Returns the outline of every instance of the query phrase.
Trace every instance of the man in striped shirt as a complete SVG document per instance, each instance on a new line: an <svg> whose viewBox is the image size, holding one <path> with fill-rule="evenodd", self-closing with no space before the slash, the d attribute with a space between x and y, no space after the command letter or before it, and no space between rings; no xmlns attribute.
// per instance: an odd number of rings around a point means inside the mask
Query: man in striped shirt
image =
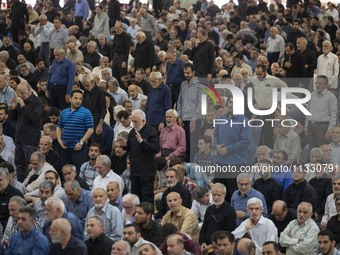
<svg viewBox="0 0 340 255"><path fill-rule="evenodd" d="M62 111L57 127L57 137L58 141L62 148L62 165L69 164L75 165L78 171L83 163L87 160L87 147L86 142L91 136L94 131L93 116L89 110L81 106L83 98L83 93L79 90L73 90L71 93L70 107Z"/></svg>

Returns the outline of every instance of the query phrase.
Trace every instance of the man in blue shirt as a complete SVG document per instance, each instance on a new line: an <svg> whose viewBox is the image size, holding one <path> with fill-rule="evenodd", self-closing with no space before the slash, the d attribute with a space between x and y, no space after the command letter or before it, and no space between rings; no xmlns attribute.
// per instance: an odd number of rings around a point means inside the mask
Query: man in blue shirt
<svg viewBox="0 0 340 255"><path fill-rule="evenodd" d="M35 222L36 214L34 209L30 207L25 207L20 209L19 213L18 222L18 227L19 231L12 236L10 240L9 245L5 251L5 255L32 255L30 254L39 255L48 255L50 245L47 239L42 233L37 230L35 226Z"/></svg>
<svg viewBox="0 0 340 255"><path fill-rule="evenodd" d="M182 82L185 80L184 71L184 66L185 62L181 59L177 59L177 51L175 50L169 50L167 53L167 60L166 67L167 77L166 84L171 88L172 96L172 106L177 102Z"/></svg>
<svg viewBox="0 0 340 255"><path fill-rule="evenodd" d="M87 0L78 0L75 2L74 11L75 23L79 28L80 31L84 30L83 29L83 23L87 18L89 15L89 6Z"/></svg>
<svg viewBox="0 0 340 255"><path fill-rule="evenodd" d="M81 165L87 160L87 149L86 142L91 136L94 130L93 118L91 112L87 109L81 106L83 95L82 91L78 90L73 90L71 93L71 107L62 111L58 124L57 129L57 137L58 141L62 148L62 165L68 164L72 164L76 166L76 169L80 169Z"/></svg>
<svg viewBox="0 0 340 255"><path fill-rule="evenodd" d="M227 110L228 108L228 113L220 117L220 121L216 122L216 127L214 133L214 146L217 152L216 161L216 166L223 167L233 168L233 171L225 172L215 172L214 183L219 182L224 184L227 188L227 196L226 200L229 202L232 195L237 188L235 179L241 168L243 166L247 163L248 157L248 149L252 139L251 135L252 133L250 126L248 124L248 118L243 115L233 115L233 98L229 96Z"/></svg>
<svg viewBox="0 0 340 255"><path fill-rule="evenodd" d="M68 59L65 58L65 49L57 47L54 51L55 58L52 63L48 76L48 80L46 86L46 97L50 99L50 107L56 107L62 110L68 107L70 102L70 94L73 87L74 78L76 71L74 63Z"/></svg>
<svg viewBox="0 0 340 255"><path fill-rule="evenodd" d="M167 110L171 109L171 92L167 85L162 82L162 74L159 72L152 72L150 75L150 80L151 86L149 90L147 103L145 109L147 123L153 127L160 132L164 128L165 124L165 115Z"/></svg>

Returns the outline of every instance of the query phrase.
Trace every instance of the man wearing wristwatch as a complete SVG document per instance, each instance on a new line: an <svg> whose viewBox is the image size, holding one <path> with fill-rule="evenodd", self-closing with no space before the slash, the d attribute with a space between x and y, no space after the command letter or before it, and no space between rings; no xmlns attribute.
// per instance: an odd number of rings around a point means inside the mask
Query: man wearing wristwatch
<svg viewBox="0 0 340 255"><path fill-rule="evenodd" d="M70 107L62 111L57 127L57 137L58 141L62 148L62 153L61 157L62 165L69 164L75 165L78 171L83 163L87 160L87 147L86 142L91 136L94 131L93 116L89 110L81 106L83 98L83 93L79 90L73 90L71 93Z"/></svg>

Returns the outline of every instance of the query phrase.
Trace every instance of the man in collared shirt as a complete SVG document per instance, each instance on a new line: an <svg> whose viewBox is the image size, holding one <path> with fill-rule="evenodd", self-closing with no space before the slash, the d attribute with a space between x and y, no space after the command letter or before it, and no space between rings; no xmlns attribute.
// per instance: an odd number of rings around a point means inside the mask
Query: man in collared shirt
<svg viewBox="0 0 340 255"><path fill-rule="evenodd" d="M74 164L78 170L81 166L86 160L87 156L87 149L86 142L91 136L94 130L93 125L93 118L91 112L87 109L81 106L83 98L83 93L79 90L73 90L71 93L71 107L66 109L62 111L58 124L57 131L57 138L59 143L63 149L62 152L62 165L69 164Z"/></svg>
<svg viewBox="0 0 340 255"><path fill-rule="evenodd" d="M64 187L66 196L68 197L65 199L65 209L69 212L71 212L78 217L83 227L84 227L86 217L89 210L94 206L92 200L92 195L90 191L85 190L80 187L79 183L75 180L72 180L65 183Z"/></svg>
<svg viewBox="0 0 340 255"><path fill-rule="evenodd" d="M142 89L144 95L147 96L148 96L149 90L151 86L151 84L147 81L144 79L145 75L145 70L142 68L137 68L137 70L135 72L135 84ZM166 84L168 84L167 82Z"/></svg>
<svg viewBox="0 0 340 255"><path fill-rule="evenodd" d="M83 29L83 23L87 18L89 15L89 6L87 0L77 0L75 3L74 7L74 11L75 25L77 25L82 32Z"/></svg>
<svg viewBox="0 0 340 255"><path fill-rule="evenodd" d="M91 216L98 215L102 216L104 221L104 227L103 231L105 235L115 242L121 239L123 232L123 219L121 213L118 208L110 204L107 200L107 195L105 190L101 188L93 189L92 196L94 206L89 211L87 215L85 224L87 227L87 223ZM85 239L88 239L88 234L85 229Z"/></svg>
<svg viewBox="0 0 340 255"><path fill-rule="evenodd" d="M267 241L273 241L277 242L278 240L277 228L275 226L272 221L266 218L262 214L263 210L264 210L262 202L259 198L250 198L247 203L247 210L250 216L249 219L245 220L239 227L232 232L236 238L242 238L246 233L250 235L251 238L254 242L257 247L261 247Z"/></svg>
<svg viewBox="0 0 340 255"><path fill-rule="evenodd" d="M152 35L151 37L151 33L154 31L156 32L158 31L155 18L146 10L147 9L143 7L140 9L141 21L141 28L142 30L145 34L146 35L146 39L151 41Z"/></svg>
<svg viewBox="0 0 340 255"><path fill-rule="evenodd" d="M115 132L115 142L117 139L119 133L124 132L124 131L129 132L133 129L133 125L131 120L130 115L127 111L123 110L117 113L117 120L119 121L119 125L117 127L117 132Z"/></svg>
<svg viewBox="0 0 340 255"><path fill-rule="evenodd" d="M122 105L124 101L125 101L128 99L128 95L125 90L124 90L120 88L117 80L110 80L108 84L109 84L109 89L108 93L109 93L113 96L115 100L117 105Z"/></svg>
<svg viewBox="0 0 340 255"><path fill-rule="evenodd" d="M329 80L330 89L338 89L338 84L339 66L338 57L333 53L332 52L333 49L332 44L330 41L323 41L322 46L323 54L318 57L317 62L317 70L316 74L317 76L322 75L326 76Z"/></svg>
<svg viewBox="0 0 340 255"><path fill-rule="evenodd" d="M152 217L154 209L153 205L147 202L143 202L138 205L137 206L135 216L135 223L139 224L141 228L142 232L141 234L143 238L144 239L154 244L158 247L159 247L163 240L162 231L162 225L156 221L152 219Z"/></svg>
<svg viewBox="0 0 340 255"><path fill-rule="evenodd" d="M280 35L278 35L278 29L275 27L271 27L270 30L270 36L267 41L266 47L267 57L270 65L275 62L276 62L280 63L283 56L284 56L285 50L285 43L283 37Z"/></svg>
<svg viewBox="0 0 340 255"><path fill-rule="evenodd" d="M14 98L17 98L16 92L9 86L9 81L7 77L3 75L1 75L0 78L0 103L4 103L8 106L12 105L11 104L11 100Z"/></svg>
<svg viewBox="0 0 340 255"><path fill-rule="evenodd" d="M53 242L50 248L50 254L54 254L75 255L80 255L87 254L87 248L83 241L76 238L72 235L71 231L72 223L67 219L55 219L52 224L49 233Z"/></svg>
<svg viewBox="0 0 340 255"><path fill-rule="evenodd" d="M337 215L337 210L335 204L336 197L340 195L340 175L337 175L332 178L332 188L334 193L330 194L327 198L325 206L324 216L322 218L321 225L320 223L321 229L325 229L327 224L329 220L332 216Z"/></svg>
<svg viewBox="0 0 340 255"><path fill-rule="evenodd" d="M184 73L183 70L185 62L182 60L177 58L177 51L175 50L169 50L167 53L167 60L166 64L167 78L166 83L171 89L172 102L172 106L177 102L182 82L185 81Z"/></svg>
<svg viewBox="0 0 340 255"><path fill-rule="evenodd" d="M144 110L146 114L146 118L147 123L153 127L160 132L161 132L165 125L165 114L167 110L171 108L171 92L168 86L162 82L162 74L159 72L152 72L150 75L150 80L151 86L149 90L148 99Z"/></svg>
<svg viewBox="0 0 340 255"><path fill-rule="evenodd" d="M138 87L135 85L130 85L128 88L128 92L130 96L129 96L128 100L130 100L131 101L133 106L132 109L135 110L140 109L141 107L141 102L143 99L147 99L148 97L144 95L139 93Z"/></svg>
<svg viewBox="0 0 340 255"><path fill-rule="evenodd" d="M41 128L43 108L42 101L37 97L33 95L31 87L27 82L21 82L17 88L18 97L11 100L11 106L13 110L13 115L17 122L17 126L15 140L15 158L17 170L18 180L23 181L26 177L28 173L28 167L29 157L35 150L39 143L40 138L41 134Z"/></svg>
<svg viewBox="0 0 340 255"><path fill-rule="evenodd" d="M231 75L231 76L233 79L236 74L241 74L241 70L244 69L248 70L249 76L252 76L252 68L244 62L244 58L242 54L243 53L238 53L234 58L236 64L232 70Z"/></svg>
<svg viewBox="0 0 340 255"><path fill-rule="evenodd" d="M81 188L85 190L90 190L90 188L89 186L84 179L79 176L78 174L75 166L71 164L67 164L63 166L62 170L62 174L65 182L72 181L74 180L78 182Z"/></svg>
<svg viewBox="0 0 340 255"><path fill-rule="evenodd" d="M326 229L326 231L322 231L318 234L318 238L319 248L320 252L319 255L340 255L340 251L339 250L335 248L336 244L336 239L335 234L328 230L328 232Z"/></svg>
<svg viewBox="0 0 340 255"><path fill-rule="evenodd" d="M340 164L340 126L334 126L332 130L332 143L330 143L330 147L332 151L332 162Z"/></svg>
<svg viewBox="0 0 340 255"><path fill-rule="evenodd" d="M61 168L61 165L60 156L57 152L52 149L52 145L53 141L51 137L49 136L43 136L40 138L39 147L39 151L45 156L46 162L53 166L56 171L57 169L57 171L59 175L63 179Z"/></svg>
<svg viewBox="0 0 340 255"><path fill-rule="evenodd" d="M313 208L311 204L307 202L303 202L298 205L297 211L297 219L290 222L286 228L281 234L280 239L280 243L282 247L287 247L286 254L287 255L316 254L318 247L318 234L320 230L312 218L313 212Z"/></svg>
<svg viewBox="0 0 340 255"><path fill-rule="evenodd" d="M18 227L19 231L13 235L9 241L9 245L6 250L5 254L23 254L21 255L35 254L48 255L50 245L46 237L40 232L36 229L35 224L36 214L34 209L30 207L25 207L20 209L18 219Z"/></svg>
<svg viewBox="0 0 340 255"><path fill-rule="evenodd" d="M237 220L236 221L238 227L242 222L248 218L249 218L249 214L246 209L247 209L247 203L250 198L254 198L255 197L261 199L264 209L263 214L266 218L268 214L267 211L267 206L263 194L251 187L252 178L251 178L250 174L246 173L242 173L237 176L237 185L239 190L236 190L233 194L231 198L231 206L235 209L236 213Z"/></svg>
<svg viewBox="0 0 340 255"><path fill-rule="evenodd" d="M108 183L106 187L107 194L109 201L110 204L116 207L121 211L123 210L123 199L121 195L120 194L120 190L118 182L112 181Z"/></svg>
<svg viewBox="0 0 340 255"><path fill-rule="evenodd" d="M89 150L88 155L90 160L82 164L80 169L79 176L86 181L86 182L91 190L92 188L94 179L98 176L98 172L96 170L96 160L99 155L101 155L101 153L100 146L97 144L91 144L89 148Z"/></svg>
<svg viewBox="0 0 340 255"><path fill-rule="evenodd" d="M51 33L54 28L53 24L47 20L47 16L45 14L41 14L39 18L39 23L34 32L35 36L36 36L40 35L41 41L42 42L39 53L39 57L43 59L46 67L48 67L50 62L49 59L49 44Z"/></svg>
<svg viewBox="0 0 340 255"><path fill-rule="evenodd" d="M84 63L86 63L90 65L93 68L100 65L100 57L99 53L95 51L97 47L97 45L95 41L90 41L87 45L87 51L84 55Z"/></svg>
<svg viewBox="0 0 340 255"><path fill-rule="evenodd" d="M198 140L198 146L199 152L195 155L194 159L194 163L200 166L204 169L205 169L205 175L206 173L208 181L213 181L214 175L214 173L209 171L209 166L211 166L215 165L215 164L217 153L216 151L211 149L212 141L211 137L206 135L201 137Z"/></svg>
<svg viewBox="0 0 340 255"><path fill-rule="evenodd" d="M306 116L305 129L307 133L309 144L310 149L321 146L329 141L331 137L333 128L336 124L337 116L337 99L327 88L329 85L328 78L324 75L318 75L315 83L316 87L316 91L311 94L311 98L308 105L308 109L312 115Z"/></svg>
<svg viewBox="0 0 340 255"><path fill-rule="evenodd" d="M65 53L67 51L68 35L67 31L63 28L61 27L62 23L62 21L60 17L55 17L53 23L54 21L54 29L51 31L50 36L50 62L52 62L53 61L55 57L55 52L53 51L57 48L61 48L64 49Z"/></svg>
<svg viewBox="0 0 340 255"><path fill-rule="evenodd" d="M198 219L202 222L203 222L206 211L209 206L213 205L213 201L211 193L206 187L198 186L193 190L192 194L193 200L191 209L196 215ZM199 224L202 225L202 223Z"/></svg>
<svg viewBox="0 0 340 255"><path fill-rule="evenodd" d="M69 42L67 45L68 49L66 54L66 58L72 61L72 62L76 62L78 58L82 59L83 60L84 58L83 53L78 49L77 48L75 43L73 42ZM101 78L101 74L100 72L100 76ZM85 1L87 0L82 0Z"/></svg>
<svg viewBox="0 0 340 255"><path fill-rule="evenodd" d="M121 196L124 189L124 183L122 179L118 174L114 173L111 169L111 161L109 157L105 155L101 155L97 157L96 164L96 169L99 175L97 176L93 182L93 186L92 189L101 188L105 189L106 191L106 187L109 182L114 181L118 183L120 188L120 192Z"/></svg>
<svg viewBox="0 0 340 255"><path fill-rule="evenodd" d="M111 249L114 242L103 233L104 226L104 222L103 217L102 217L98 215L94 215L96 216L92 216L88 219L87 226L87 233L89 237L89 239L85 241L85 243L88 249L88 255L94 255L98 254L105 255L110 255L111 253Z"/></svg>
<svg viewBox="0 0 340 255"><path fill-rule="evenodd" d="M52 62L48 77L48 80L46 86L46 97L50 99L50 106L52 107L54 106L62 110L63 109L67 108L70 102L70 94L73 87L73 83L75 74L76 73L75 66L73 62L65 58L65 50L62 48L56 48L54 52L55 60Z"/></svg>

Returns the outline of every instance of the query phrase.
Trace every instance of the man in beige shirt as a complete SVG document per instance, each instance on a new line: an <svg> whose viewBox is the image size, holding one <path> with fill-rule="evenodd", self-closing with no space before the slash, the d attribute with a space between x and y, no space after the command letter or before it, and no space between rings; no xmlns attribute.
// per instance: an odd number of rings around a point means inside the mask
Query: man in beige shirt
<svg viewBox="0 0 340 255"><path fill-rule="evenodd" d="M175 192L170 192L167 197L167 203L170 209L164 216L161 223L163 225L167 223L171 223L175 225L179 231L179 232L188 234L194 236L198 241L199 230L197 217L193 211L187 208L182 206L182 200L179 193Z"/></svg>

